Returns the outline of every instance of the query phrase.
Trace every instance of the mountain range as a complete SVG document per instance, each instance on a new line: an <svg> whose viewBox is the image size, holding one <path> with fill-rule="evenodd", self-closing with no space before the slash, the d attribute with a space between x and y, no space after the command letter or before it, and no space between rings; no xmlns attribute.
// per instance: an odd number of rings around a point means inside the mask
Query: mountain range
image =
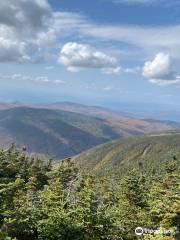
<svg viewBox="0 0 180 240"><path fill-rule="evenodd" d="M130 117L125 114L113 111L105 108L93 106L87 106L79 104L65 102L46 105L24 105L17 103L8 104L0 103L0 148L9 146L12 142L16 143L17 147L21 147L26 146L28 152L41 154L52 157L56 159L61 159L81 153L81 152L98 145L114 139L119 139L135 136L141 136L145 134L161 132L172 130L180 127L180 124L172 121L161 121L149 119L145 120Z"/></svg>

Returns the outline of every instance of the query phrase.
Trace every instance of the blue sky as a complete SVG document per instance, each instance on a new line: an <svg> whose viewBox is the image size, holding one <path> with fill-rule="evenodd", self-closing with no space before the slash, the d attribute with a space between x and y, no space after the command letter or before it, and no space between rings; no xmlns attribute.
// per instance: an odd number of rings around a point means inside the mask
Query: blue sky
<svg viewBox="0 0 180 240"><path fill-rule="evenodd" d="M180 0L93 0L89 1L81 0L48 0L8 0L0 2L0 101L42 102L72 101L95 105L113 106L124 103L151 104L155 106L166 105L178 110L180 106L180 43L179 39L180 33Z"/></svg>

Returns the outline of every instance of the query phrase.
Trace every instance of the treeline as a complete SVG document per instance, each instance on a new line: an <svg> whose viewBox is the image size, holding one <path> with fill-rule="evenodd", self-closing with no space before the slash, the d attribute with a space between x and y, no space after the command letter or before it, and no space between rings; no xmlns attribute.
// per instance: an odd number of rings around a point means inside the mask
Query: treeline
<svg viewBox="0 0 180 240"><path fill-rule="evenodd" d="M155 230L159 229L164 230L170 230L175 236L167 236L160 234L151 235L149 234L144 234L144 239L163 240L168 240L179 239L178 231L180 226L179 185L179 168L178 159L175 157L164 166L166 172L159 176L149 176L143 170L143 166L140 166L141 170L134 170L129 173L119 181L104 179L100 179L90 176L82 176L70 159L60 163L59 166L54 167L51 160L44 162L38 158L30 157L24 152L13 148L0 151L0 239L4 240L103 240L133 240L137 238L134 232L137 227L141 227Z"/></svg>

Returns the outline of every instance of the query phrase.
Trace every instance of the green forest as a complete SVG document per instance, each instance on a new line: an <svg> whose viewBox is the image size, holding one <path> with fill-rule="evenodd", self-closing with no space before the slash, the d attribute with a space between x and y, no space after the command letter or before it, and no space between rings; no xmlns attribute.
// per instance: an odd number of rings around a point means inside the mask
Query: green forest
<svg viewBox="0 0 180 240"><path fill-rule="evenodd" d="M54 165L51 159L45 162L37 157L30 156L24 151L20 151L13 146L8 149L0 150L0 239L3 240L110 240L129 240L138 239L135 233L135 228L140 227L150 230L145 231L141 239L150 240L170 240L179 239L178 231L180 227L179 182L179 170L178 157L174 156L163 164L161 174L156 174L156 167L151 166L151 172L143 171L143 165L139 163L139 168L130 169L122 178L116 179L96 176L89 174L82 174L71 159L66 159L58 164Z"/></svg>

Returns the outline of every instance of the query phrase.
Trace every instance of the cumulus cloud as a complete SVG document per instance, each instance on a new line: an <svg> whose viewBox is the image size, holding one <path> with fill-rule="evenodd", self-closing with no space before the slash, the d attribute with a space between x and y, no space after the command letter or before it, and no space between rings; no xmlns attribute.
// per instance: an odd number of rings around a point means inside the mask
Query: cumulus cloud
<svg viewBox="0 0 180 240"><path fill-rule="evenodd" d="M43 59L41 55L45 55L45 51L49 51L55 47L59 40L59 34L61 37L61 39L74 33L75 32L77 33L78 26L82 27L86 25L86 22L84 17L78 14L69 12L65 12L53 11L47 0L8 0L4 1L0 1L0 62L20 62L29 61L36 62L36 58Z"/></svg>
<svg viewBox="0 0 180 240"><path fill-rule="evenodd" d="M24 0L15 0L17 1L11 0L7 0L5 1L1 1L0 4L0 10L1 14L0 15L0 22L6 26L8 26L18 28L22 30L23 31L27 30L27 28L32 32L36 32L36 29L40 29L44 27L44 21L46 17L49 17L50 13L51 13L49 3L45 0L30 0L32 1Z"/></svg>
<svg viewBox="0 0 180 240"><path fill-rule="evenodd" d="M8 0L4 1L0 1L0 62L23 62L35 58L41 54L46 50L49 50L55 47L59 40L60 35L62 40L64 36L66 37L75 33L77 34L80 28L86 28L87 22L84 16L74 13L70 12L66 12L54 11L53 10L47 0Z"/></svg>
<svg viewBox="0 0 180 240"><path fill-rule="evenodd" d="M0 62L16 61L19 62L30 60L32 53L34 53L40 45L39 45L43 32L48 32L48 22L51 18L52 12L50 6L46 0L30 0L32 1L24 0L8 0L4 1L0 1Z"/></svg>
<svg viewBox="0 0 180 240"><path fill-rule="evenodd" d="M163 86L164 85L170 85L179 84L180 82L180 78L176 73L172 71L172 66L171 59L169 55L170 54L162 53L158 53L152 61L149 61L145 62L142 73L146 78L148 78L151 83Z"/></svg>
<svg viewBox="0 0 180 240"><path fill-rule="evenodd" d="M5 39L5 38L1 36L2 31L1 30L3 29L0 29L0 62L4 62L13 61L21 62L25 61L30 60L30 55L29 57L30 50L29 45L25 42L19 42L18 40L14 39L15 40L8 38L10 39Z"/></svg>
<svg viewBox="0 0 180 240"><path fill-rule="evenodd" d="M131 46L131 48L142 52L143 57L149 55L149 53L160 51L167 51L175 58L179 59L180 53L180 42L177 36L180 35L180 25L148 27L129 25L124 26L120 25L102 25L91 21L81 14L69 12L57 11L53 11L47 0L7 0L5 1L0 1L0 62L20 62L31 61L36 64L50 55L45 52L50 51L58 46L59 40L67 41L67 37L79 37L99 41L104 40L125 43ZM132 74L140 71L137 69L122 69L118 66L116 58L109 56L112 54L106 54L102 51L95 51L85 44L71 43L64 45L58 57L58 62L65 65L69 71L76 72L83 68L99 68L104 74L114 74L118 75L122 73ZM125 1L142 3L155 1L158 2L158 0L119 0L119 2ZM132 56L128 54L128 59ZM176 80L175 76L172 77Z"/></svg>
<svg viewBox="0 0 180 240"><path fill-rule="evenodd" d="M91 49L89 45L81 44L74 42L68 42L63 46L59 55L58 62L60 64L67 66L67 69L71 71L77 71L82 68L92 68L103 69L103 72L107 70L107 74L111 72L111 74L116 73L120 70L117 65L117 59L99 51L95 51Z"/></svg>
<svg viewBox="0 0 180 240"><path fill-rule="evenodd" d="M170 58L169 54L159 53L158 53L152 61L146 61L143 70L143 74L145 77L152 78L161 78L165 79L171 74L170 71Z"/></svg>

